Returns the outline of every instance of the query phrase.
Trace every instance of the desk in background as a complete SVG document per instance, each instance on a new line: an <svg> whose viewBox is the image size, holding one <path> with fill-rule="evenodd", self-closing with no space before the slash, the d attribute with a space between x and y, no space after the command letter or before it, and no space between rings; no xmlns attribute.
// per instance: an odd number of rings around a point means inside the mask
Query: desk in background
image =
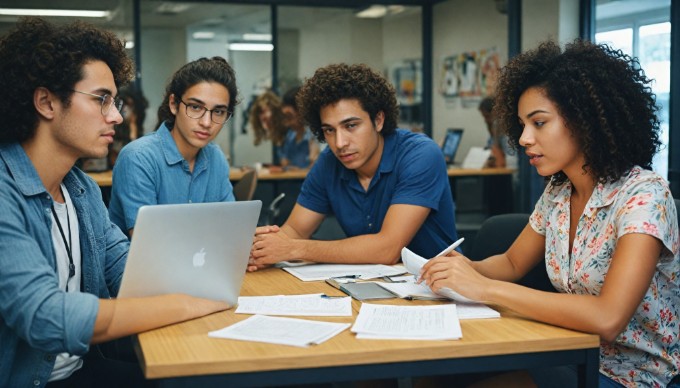
<svg viewBox="0 0 680 388"><path fill-rule="evenodd" d="M598 382L599 352L599 337L524 319L502 309L501 319L461 320L463 339L454 341L359 340L348 330L319 345L307 348L243 341L209 338L207 333L246 319L251 315L236 314L231 310L146 332L138 335L135 345L146 378L161 379L161 386L263 386L411 377L475 372L498 371L560 365L579 365L580 387L596 387ZM281 270L274 268L247 274L240 294L247 296L318 293L330 295L343 295L340 291L322 282L302 282ZM352 300L353 317L315 317L311 319L350 323L356 319L361 302ZM424 305L442 302L387 300L372 303Z"/></svg>

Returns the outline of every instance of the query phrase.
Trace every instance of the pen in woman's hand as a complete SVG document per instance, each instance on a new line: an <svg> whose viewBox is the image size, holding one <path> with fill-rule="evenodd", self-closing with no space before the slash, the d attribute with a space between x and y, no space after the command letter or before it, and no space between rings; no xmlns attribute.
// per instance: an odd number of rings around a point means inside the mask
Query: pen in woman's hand
<svg viewBox="0 0 680 388"><path fill-rule="evenodd" d="M448 247L438 254L435 256L442 256L446 255L458 247L464 240L464 238L460 238Z"/></svg>

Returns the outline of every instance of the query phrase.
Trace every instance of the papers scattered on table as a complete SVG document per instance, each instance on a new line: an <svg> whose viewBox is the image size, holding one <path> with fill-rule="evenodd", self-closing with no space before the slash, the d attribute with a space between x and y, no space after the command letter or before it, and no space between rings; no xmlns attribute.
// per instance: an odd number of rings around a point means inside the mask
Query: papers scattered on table
<svg viewBox="0 0 680 388"><path fill-rule="evenodd" d="M351 331L357 333L357 339L401 339L424 340L454 340L462 338L462 332L456 310L456 304L429 306L407 306L379 305L363 303L355 323Z"/></svg>
<svg viewBox="0 0 680 388"><path fill-rule="evenodd" d="M422 267L427 261L427 260L422 257L411 251L406 247L402 249L401 258L408 271L412 274L418 276ZM460 302L469 303L473 303L477 301L475 301L465 297L448 288L442 288L437 294L441 295L448 298Z"/></svg>
<svg viewBox="0 0 680 388"><path fill-rule="evenodd" d="M298 316L352 316L351 301L351 297L327 297L323 294L309 294L307 295L289 295L267 296L243 296L238 298L238 307L234 313L249 314L279 315Z"/></svg>
<svg viewBox="0 0 680 388"><path fill-rule="evenodd" d="M377 284L393 293L401 298L410 299L422 299L429 300L446 298L444 296L436 294L427 286L423 283L417 284L413 275L399 277L401 283L395 283L375 282ZM500 313L481 303L456 303L457 311L459 319L473 319L496 318L500 318Z"/></svg>
<svg viewBox="0 0 680 388"><path fill-rule="evenodd" d="M272 317L261 315L255 315L247 319L217 331L209 332L209 337L261 342L304 347L311 345L320 344L350 327L350 323L337 323L278 317Z"/></svg>
<svg viewBox="0 0 680 388"><path fill-rule="evenodd" d="M303 281L319 281L331 278L351 277L357 279L370 279L388 276L393 276L403 274L403 269L383 265L363 264L352 265L337 264L315 264L296 267L286 267L282 269Z"/></svg>

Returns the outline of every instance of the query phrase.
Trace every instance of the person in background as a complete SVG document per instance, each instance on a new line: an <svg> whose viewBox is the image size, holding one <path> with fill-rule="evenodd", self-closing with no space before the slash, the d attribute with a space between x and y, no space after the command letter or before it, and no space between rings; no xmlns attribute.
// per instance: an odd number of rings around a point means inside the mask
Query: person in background
<svg viewBox="0 0 680 388"><path fill-rule="evenodd" d="M512 59L502 71L498 85L495 110L500 124L515 147L522 147L539 174L551 178L525 228L507 252L474 263L457 253L431 260L423 267L421 278L436 291L447 286L466 297L511 309L531 319L601 336L599 386L604 387L679 387L680 382L680 240L676 208L666 180L651 170L652 160L660 145L656 102L648 79L636 60L607 46L576 40L562 50L557 43L547 42ZM548 368L531 374L540 387L577 386L575 368ZM513 284L536 265L545 265L551 282L560 293L548 293Z"/></svg>
<svg viewBox="0 0 680 388"><path fill-rule="evenodd" d="M280 149L280 156L279 158L281 167L285 169L292 168L309 168L317 158L319 154L319 145L312 133L304 124L298 110L296 103L296 97L301 87L293 87L284 94L282 101L282 111L284 119L284 123L288 129L283 143Z"/></svg>
<svg viewBox="0 0 680 388"><path fill-rule="evenodd" d="M132 141L140 137L144 134L144 124L148 102L141 92L131 87L123 87L119 93L119 99L123 101L123 112L124 122L115 127L116 133L114 136L114 141L109 149L108 160L109 168L113 168L118 155L123 147Z"/></svg>
<svg viewBox="0 0 680 388"><path fill-rule="evenodd" d="M297 97L297 104L305 120L319 141L328 143L328 148L323 151L305 179L293 211L283 226L266 226L257 228L251 252L251 271L282 261L299 259L317 262L393 264L399 261L402 248L406 246L421 256L432 257L457 239L453 202L444 159L438 145L426 136L397 128L398 108L394 89L385 78L365 65L336 64L320 68L304 84ZM335 215L348 238L334 241L316 241L309 238L327 216Z"/></svg>
<svg viewBox="0 0 680 388"><path fill-rule="evenodd" d="M510 147L507 142L507 138L501 133L499 133L498 127L492 111L493 110L494 102L493 98L486 96L479 104L478 109L484 119L489 136L485 149L491 150L489 156L484 166L485 168L502 167L506 167L506 149Z"/></svg>
<svg viewBox="0 0 680 388"><path fill-rule="evenodd" d="M158 115L161 120L157 131L132 142L123 148L113 170L112 194L109 207L110 219L132 237L139 207L146 205L234 201L233 189L229 179L229 166L226 158L220 147L212 142L233 113L238 98L234 71L224 58L218 57L198 59L183 66L172 77L167 87Z"/></svg>
<svg viewBox="0 0 680 388"><path fill-rule="evenodd" d="M74 165L80 157L105 158L114 136L114 126L121 123L120 104L116 98L118 88L133 76L133 67L122 42L113 34L82 22L56 25L39 18L23 18L0 39L0 89L12 92L2 94L0 108L3 119L0 129L0 366L0 387L131 387L145 384L139 365L106 359L92 345L227 309L226 303L179 295L161 295L152 297L116 299L128 253L129 241L116 225L110 222L98 185Z"/></svg>
<svg viewBox="0 0 680 388"><path fill-rule="evenodd" d="M249 115L249 121L254 133L254 145L257 146L266 140L271 140L274 148L274 156L273 165L280 166L280 149L283 145L287 131L283 112L281 99L272 91L266 91L257 97L252 105Z"/></svg>

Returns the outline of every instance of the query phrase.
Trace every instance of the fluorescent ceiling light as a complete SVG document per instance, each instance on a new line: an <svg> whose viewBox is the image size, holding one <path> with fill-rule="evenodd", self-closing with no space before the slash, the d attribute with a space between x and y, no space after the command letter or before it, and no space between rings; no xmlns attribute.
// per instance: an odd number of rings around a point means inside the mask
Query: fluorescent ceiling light
<svg viewBox="0 0 680 388"><path fill-rule="evenodd" d="M228 46L229 50L236 51L272 51L274 47L272 43L230 43Z"/></svg>
<svg viewBox="0 0 680 388"><path fill-rule="evenodd" d="M242 35L242 39L244 40L251 41L271 41L272 39L272 35L270 34L247 33Z"/></svg>
<svg viewBox="0 0 680 388"><path fill-rule="evenodd" d="M211 31L197 31L192 34L193 39L200 40L210 40L214 38L215 37L215 33Z"/></svg>
<svg viewBox="0 0 680 388"><path fill-rule="evenodd" d="M373 5L356 13L356 16L360 18L379 18L384 17L387 13L387 7L383 5Z"/></svg>
<svg viewBox="0 0 680 388"><path fill-rule="evenodd" d="M50 9L30 9L8 8L0 8L0 15L19 16L52 16L75 17L88 17L103 18L110 17L111 13L110 11L82 10L72 10Z"/></svg>

